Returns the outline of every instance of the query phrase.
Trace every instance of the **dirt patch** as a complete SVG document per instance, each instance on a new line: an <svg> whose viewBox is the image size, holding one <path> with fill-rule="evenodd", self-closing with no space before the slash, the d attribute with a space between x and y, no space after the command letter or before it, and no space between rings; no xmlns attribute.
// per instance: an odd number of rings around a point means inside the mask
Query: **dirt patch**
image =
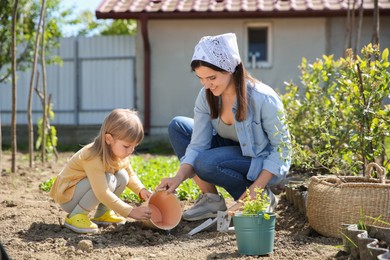
<svg viewBox="0 0 390 260"><path fill-rule="evenodd" d="M16 174L6 173L4 169L10 169L10 154L3 152L2 165L3 171L0 177L0 241L12 259L151 259L254 259L259 257L242 256L238 254L234 233L222 236L215 228L197 234L192 237L188 237L187 232L204 221L192 222L181 221L178 226L169 232L144 228L139 222L129 221L124 225L116 227L101 228L99 233L92 235L83 235L77 234L61 226L65 216L65 212L49 198L47 193L39 190L40 183L58 174L71 153L60 153L59 161L55 163L49 163L44 167L37 165L30 169L25 155L18 153L18 170ZM264 259L348 259L341 250L342 241L338 239L323 237L312 231L302 215L289 204L282 193L276 210L277 218L275 230L275 242L274 251L271 255L260 257ZM191 202L182 201L183 210L190 206Z"/></svg>

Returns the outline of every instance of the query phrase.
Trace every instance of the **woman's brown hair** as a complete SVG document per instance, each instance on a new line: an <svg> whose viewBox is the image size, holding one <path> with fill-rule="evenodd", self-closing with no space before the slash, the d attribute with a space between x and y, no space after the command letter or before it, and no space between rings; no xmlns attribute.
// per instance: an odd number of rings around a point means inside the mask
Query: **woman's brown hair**
<svg viewBox="0 0 390 260"><path fill-rule="evenodd" d="M234 73L232 73L233 80L235 85L235 88L237 96L237 112L235 116L237 121L242 121L246 119L247 111L246 83L246 80L251 80L249 81L255 82L255 80L252 76L247 73L242 63L240 63L236 68ZM209 105L211 113L211 118L218 118L220 111L219 102L219 98L213 95L209 89L206 89L206 95L207 101ZM204 61L198 60L193 60L191 63L191 67L192 71L201 66L204 66L216 71L224 73L230 73L216 66Z"/></svg>

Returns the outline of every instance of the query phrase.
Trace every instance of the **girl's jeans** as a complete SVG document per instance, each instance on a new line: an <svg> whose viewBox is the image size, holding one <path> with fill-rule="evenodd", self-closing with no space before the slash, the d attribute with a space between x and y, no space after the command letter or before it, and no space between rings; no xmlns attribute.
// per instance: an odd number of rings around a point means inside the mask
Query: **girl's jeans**
<svg viewBox="0 0 390 260"><path fill-rule="evenodd" d="M237 200L253 182L249 181L246 177L251 162L251 158L242 155L241 149L239 143L216 135L212 140L211 148L200 153L193 166L195 172L198 177L204 181L222 187L236 200ZM168 128L169 139L175 153L179 159L183 157L187 147L190 143L194 123L193 119L186 117L178 116L171 121Z"/></svg>

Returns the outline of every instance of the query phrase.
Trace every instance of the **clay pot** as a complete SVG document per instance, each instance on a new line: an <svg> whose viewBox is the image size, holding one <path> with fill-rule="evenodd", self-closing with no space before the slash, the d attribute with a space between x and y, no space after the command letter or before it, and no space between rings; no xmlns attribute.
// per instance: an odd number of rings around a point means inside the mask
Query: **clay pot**
<svg viewBox="0 0 390 260"><path fill-rule="evenodd" d="M285 189L286 197L287 201L291 204L293 204L293 200L292 195L293 191L291 187L290 186L286 186Z"/></svg>
<svg viewBox="0 0 390 260"><path fill-rule="evenodd" d="M148 227L166 230L172 229L178 225L181 219L182 215L182 209L179 201L177 197L173 194L169 194L165 191L158 191L152 194L152 195L146 203L152 212L150 220L144 221L144 225Z"/></svg>
<svg viewBox="0 0 390 260"><path fill-rule="evenodd" d="M351 259L390 259L388 257L390 254L388 249L378 247L379 239L384 239L387 243L386 238L386 231L390 230L385 228L368 225L366 225L367 230L362 230L358 228L357 224L341 224L341 231L343 235L343 240L344 250L349 253L350 253Z"/></svg>
<svg viewBox="0 0 390 260"><path fill-rule="evenodd" d="M286 195L286 199L298 209L298 205L296 205L294 204L298 202L296 200L295 202L293 201L298 199L296 198L294 198L297 191L301 191L299 189L300 186L304 185L304 181L306 181L302 178L289 178L288 182L285 188Z"/></svg>

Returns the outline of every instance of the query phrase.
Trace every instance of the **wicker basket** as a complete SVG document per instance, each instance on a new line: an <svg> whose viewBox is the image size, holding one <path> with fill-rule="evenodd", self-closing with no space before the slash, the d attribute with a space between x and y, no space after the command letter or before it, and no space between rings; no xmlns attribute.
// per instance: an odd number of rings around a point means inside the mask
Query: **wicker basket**
<svg viewBox="0 0 390 260"><path fill-rule="evenodd" d="M384 168L374 163L370 163L367 167L367 177L351 177L320 176L311 177L308 189L307 208L307 216L310 226L320 234L326 236L340 238L342 237L341 228L341 224L357 224L361 218L367 216L364 220L366 224L374 224L378 226L390 227L385 222L390 223L390 181L386 179ZM380 179L371 178L373 168L375 168ZM375 221L371 218L378 218L382 221Z"/></svg>

